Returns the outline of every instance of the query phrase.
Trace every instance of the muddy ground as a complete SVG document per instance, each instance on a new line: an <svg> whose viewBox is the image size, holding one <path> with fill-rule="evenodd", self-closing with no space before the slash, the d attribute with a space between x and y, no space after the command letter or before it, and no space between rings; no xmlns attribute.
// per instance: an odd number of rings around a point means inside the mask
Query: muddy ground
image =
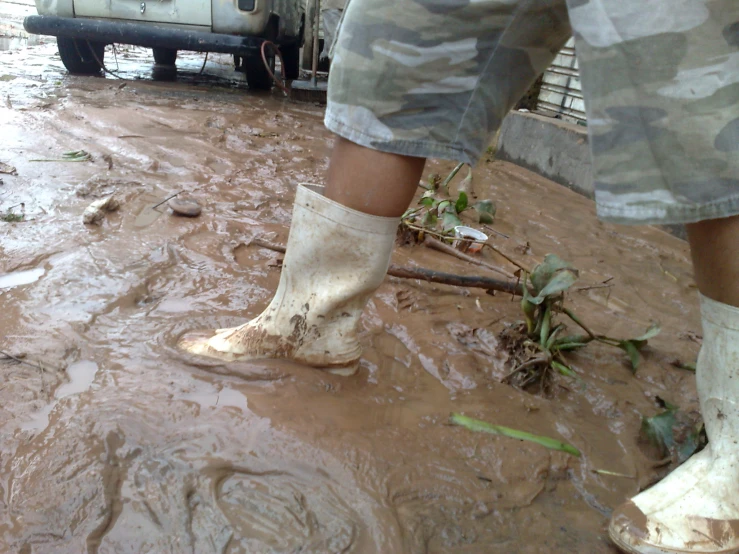
<svg viewBox="0 0 739 554"><path fill-rule="evenodd" d="M614 336L637 336L653 321L662 322L663 333L651 341L634 376L622 351L597 344L568 357L581 380L558 377L549 396L528 393L499 382L510 368L496 337L506 324L520 320L519 304L508 296L388 277L365 310L361 336L365 352L358 376L342 378L274 360L239 365L237 378L228 367L210 368L185 362L172 346L183 331L243 321L264 309L279 279L279 254L247 245L254 236L285 242L297 183L322 181L331 142L318 106L291 104L279 96L249 92L226 58L213 57L199 77L203 55L184 55L177 76L157 74L147 51L123 48L105 59L125 79L68 77L52 43L29 45L21 39L0 55L0 161L15 167L18 175L0 175L0 213L24 213L24 222L0 222L0 349L34 365L0 359L0 551L25 553L276 552L615 553L604 532L610 510L666 471L638 443L641 416L658 413L657 395L689 412L698 408L693 373L672 367L672 360L695 361L700 319L686 243L653 228L619 228L597 222L592 202L514 165L485 161L474 171L476 194L497 202L495 245L530 266L552 251L581 269L581 288L608 281L612 286L571 291L567 301L594 329ZM570 442L584 453L580 459L527 442L474 433L446 424L452 411ZM470 275L486 271L420 246L397 247L393 262ZM199 219L180 218L150 206L183 189L204 206ZM115 191L123 206L97 226L82 225L82 212L91 201ZM58 159L63 152L81 148L93 154L93 162L31 161ZM453 164L432 161L427 172L447 173Z"/></svg>

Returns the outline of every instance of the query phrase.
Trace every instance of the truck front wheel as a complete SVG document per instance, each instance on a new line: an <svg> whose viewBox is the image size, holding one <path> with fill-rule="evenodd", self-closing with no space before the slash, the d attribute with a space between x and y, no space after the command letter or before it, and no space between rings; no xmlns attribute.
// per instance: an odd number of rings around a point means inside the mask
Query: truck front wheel
<svg viewBox="0 0 739 554"><path fill-rule="evenodd" d="M271 90L273 83L273 79L268 72L262 59L261 53L258 52L247 57L242 58L242 67L246 74L247 83L250 89L255 90ZM275 57L274 52L268 47L265 53L271 71L274 75L275 67Z"/></svg>
<svg viewBox="0 0 739 554"><path fill-rule="evenodd" d="M67 70L72 74L83 75L94 75L99 74L103 67L105 44L81 39L76 39L65 37L57 37L58 50L62 61Z"/></svg>

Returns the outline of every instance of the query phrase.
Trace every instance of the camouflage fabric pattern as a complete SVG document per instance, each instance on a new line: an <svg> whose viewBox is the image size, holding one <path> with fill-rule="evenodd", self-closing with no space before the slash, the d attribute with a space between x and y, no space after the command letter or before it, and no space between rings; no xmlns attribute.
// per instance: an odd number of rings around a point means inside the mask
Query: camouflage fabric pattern
<svg viewBox="0 0 739 554"><path fill-rule="evenodd" d="M326 123L329 129L353 142L379 150L412 156L446 158L474 164L495 136L504 116L552 60L573 30L586 103L599 217L621 223L684 223L739 214L739 0L567 0L510 0L350 0L334 51Z"/></svg>

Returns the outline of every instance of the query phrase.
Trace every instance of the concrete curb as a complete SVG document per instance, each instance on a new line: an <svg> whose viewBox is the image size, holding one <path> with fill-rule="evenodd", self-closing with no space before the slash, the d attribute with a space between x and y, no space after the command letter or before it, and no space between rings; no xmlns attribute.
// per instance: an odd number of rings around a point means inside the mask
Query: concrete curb
<svg viewBox="0 0 739 554"><path fill-rule="evenodd" d="M524 112L511 112L503 121L500 132L496 157L524 167L590 198L594 198L592 167L588 145L587 130L583 127L547 117Z"/></svg>
<svg viewBox="0 0 739 554"><path fill-rule="evenodd" d="M589 198L594 198L592 168L586 128L559 120L526 112L511 112L503 121L498 139L497 159L514 163L567 187ZM681 239L686 239L686 231L683 225L657 226Z"/></svg>

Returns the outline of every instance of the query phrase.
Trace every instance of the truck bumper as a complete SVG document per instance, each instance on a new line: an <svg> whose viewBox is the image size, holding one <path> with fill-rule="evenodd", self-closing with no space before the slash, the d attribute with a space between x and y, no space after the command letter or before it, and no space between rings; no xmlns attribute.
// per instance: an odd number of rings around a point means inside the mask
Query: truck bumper
<svg viewBox="0 0 739 554"><path fill-rule="evenodd" d="M117 43L134 45L151 48L163 48L202 52L217 52L245 55L257 53L264 39L256 37L248 37L158 26L153 23L140 23L121 21L76 18L40 15L32 15L24 18L24 28L28 33L81 39L108 44Z"/></svg>

